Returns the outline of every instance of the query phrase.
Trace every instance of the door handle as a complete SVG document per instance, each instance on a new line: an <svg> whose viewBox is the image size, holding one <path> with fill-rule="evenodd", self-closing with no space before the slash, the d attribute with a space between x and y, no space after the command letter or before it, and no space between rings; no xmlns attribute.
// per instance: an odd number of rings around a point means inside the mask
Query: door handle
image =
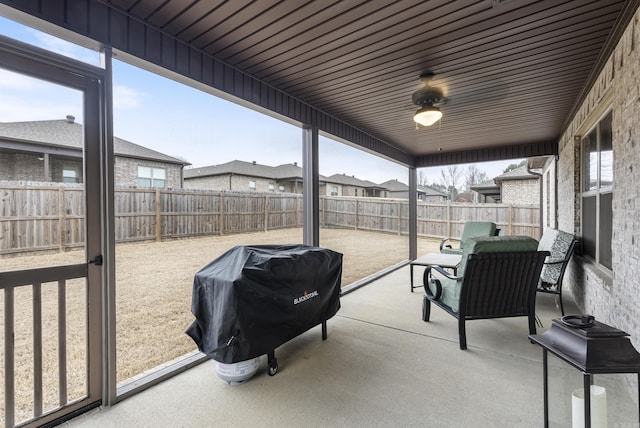
<svg viewBox="0 0 640 428"><path fill-rule="evenodd" d="M87 263L90 264L96 264L94 265L99 266L103 265L103 257L102 255L98 255L93 259L88 261Z"/></svg>

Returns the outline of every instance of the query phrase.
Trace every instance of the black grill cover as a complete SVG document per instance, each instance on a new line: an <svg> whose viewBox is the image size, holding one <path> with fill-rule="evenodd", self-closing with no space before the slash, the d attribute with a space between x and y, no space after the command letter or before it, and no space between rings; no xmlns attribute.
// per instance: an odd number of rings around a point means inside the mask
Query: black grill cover
<svg viewBox="0 0 640 428"><path fill-rule="evenodd" d="M256 245L234 247L204 267L195 275L192 299L192 312L197 319L186 331L201 351L216 361L229 364L247 360L270 352L280 345L335 315L339 309L342 268L342 254L326 249L303 245Z"/></svg>

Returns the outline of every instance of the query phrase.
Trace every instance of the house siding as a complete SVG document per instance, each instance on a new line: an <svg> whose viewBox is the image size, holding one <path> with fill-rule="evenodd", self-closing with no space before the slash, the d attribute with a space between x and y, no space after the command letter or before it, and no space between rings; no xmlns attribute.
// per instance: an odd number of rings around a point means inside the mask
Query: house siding
<svg viewBox="0 0 640 428"><path fill-rule="evenodd" d="M366 196L366 189L363 187L353 186L347 185L343 185L342 188L342 196L345 196L362 197Z"/></svg>
<svg viewBox="0 0 640 428"><path fill-rule="evenodd" d="M607 272L582 257L577 257L568 270L566 278L567 288L574 296L581 312L592 314L601 321L614 326L629 333L636 349L640 347L640 305L636 304L640 290L637 279L640 275L640 217L637 203L640 189L640 75L640 10L638 10L574 118L563 135L559 144L558 186L561 197L558 202L558 225L560 229L573 232L580 236L580 138L594 126L610 104L613 114L613 147L614 167L613 200L612 273Z"/></svg>
<svg viewBox="0 0 640 428"><path fill-rule="evenodd" d="M49 156L49 176L45 175L44 160L38 159L39 155L34 154L6 152L0 151L0 180L46 182L63 182L63 169L74 168L78 174L78 182L84 182L83 174L84 172L83 161L78 158L62 158L55 156ZM145 166L166 169L166 188L182 189L182 165L172 164L156 161L143 160L116 156L114 171L116 185L120 187L137 187L138 183L138 166Z"/></svg>
<svg viewBox="0 0 640 428"><path fill-rule="evenodd" d="M50 163L48 176L45 175L45 160L40 160L38 155L23 153L0 152L0 180L6 180L44 182L63 182L63 169L68 168L72 168L76 170L78 174L78 182L83 182L83 164L82 160L64 159L52 156L47 157Z"/></svg>
<svg viewBox="0 0 640 428"><path fill-rule="evenodd" d="M419 200L430 203L444 203L446 202L446 198L445 196L435 195L428 195L426 196L419 196Z"/></svg>
<svg viewBox="0 0 640 428"><path fill-rule="evenodd" d="M509 204L538 204L540 195L539 180L537 179L528 179L526 180L505 180L502 184L501 197L502 195L502 203Z"/></svg>
<svg viewBox="0 0 640 428"><path fill-rule="evenodd" d="M166 170L166 188L177 189L182 188L182 165L170 164L161 162L116 156L114 169L115 181L116 185L122 187L138 187L138 166L143 166L157 168L162 168Z"/></svg>
<svg viewBox="0 0 640 428"><path fill-rule="evenodd" d="M339 184L335 183L328 183L324 184L320 184L320 196L343 196L343 186ZM332 195L332 191L334 187L335 187L337 191L337 195Z"/></svg>
<svg viewBox="0 0 640 428"><path fill-rule="evenodd" d="M37 181L48 181L44 174L43 161L37 160L39 156L19 153L8 153L0 151L0 180Z"/></svg>
<svg viewBox="0 0 640 428"><path fill-rule="evenodd" d="M224 174L222 175L189 178L185 180L184 187L187 189L210 190L245 191L254 190L258 192L270 192L269 185L274 185L274 191L278 192L279 185L275 180L236 174ZM255 181L256 185L255 189L250 189L249 185L250 181ZM288 192L286 184L284 190Z"/></svg>

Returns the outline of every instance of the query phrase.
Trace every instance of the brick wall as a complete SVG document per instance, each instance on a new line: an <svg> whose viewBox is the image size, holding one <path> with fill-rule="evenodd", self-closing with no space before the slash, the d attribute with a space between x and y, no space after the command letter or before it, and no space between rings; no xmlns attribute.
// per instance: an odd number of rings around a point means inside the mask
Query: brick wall
<svg viewBox="0 0 640 428"><path fill-rule="evenodd" d="M502 203L509 204L538 204L540 196L539 179L528 179L526 180L513 180L503 181L501 187L501 193Z"/></svg>
<svg viewBox="0 0 640 428"><path fill-rule="evenodd" d="M363 187L347 185L342 185L342 196L353 196L362 197L366 196L366 189Z"/></svg>
<svg viewBox="0 0 640 428"><path fill-rule="evenodd" d="M137 187L138 183L138 166L143 166L157 168L164 168L166 171L166 188L178 189L182 188L182 167L179 165L171 164L155 161L127 158L116 156L114 170L116 186L129 187Z"/></svg>
<svg viewBox="0 0 640 428"><path fill-rule="evenodd" d="M63 182L63 169L74 169L77 173L78 182L83 182L83 165L82 160L64 159L52 156L49 157L49 176L45 176L45 167L44 160L40 160L38 154L14 153L0 152L0 180L32 181L37 182L45 182L49 181L58 182Z"/></svg>
<svg viewBox="0 0 640 428"><path fill-rule="evenodd" d="M603 271L585 259L578 256L571 264L565 278L566 287L575 297L582 312L592 314L601 321L630 333L635 348L640 349L640 281L640 205L639 201L640 184L640 10L635 15L578 112L562 137L559 146L558 177L558 225L560 229L573 232L580 237L580 136L585 135L610 105L613 112L613 148L614 166L613 203L612 272Z"/></svg>
<svg viewBox="0 0 640 428"><path fill-rule="evenodd" d="M225 175L200 177L185 180L184 185L185 189L215 190L243 191L269 192L279 192L279 188L280 184L273 179L269 179L242 175L230 174ZM284 192L293 193L292 184L288 183L284 183L285 188ZM249 185L251 180L255 182L255 189L251 189ZM268 187L271 185L273 186L273 190Z"/></svg>
<svg viewBox="0 0 640 428"><path fill-rule="evenodd" d="M231 190L230 187L231 183L230 182L229 176L207 176L203 177L197 177L184 180L184 189L209 190Z"/></svg>
<svg viewBox="0 0 640 428"><path fill-rule="evenodd" d="M13 180L36 181L46 181L44 174L43 161L38 160L37 155L32 155L17 153L12 153L0 152L0 180Z"/></svg>

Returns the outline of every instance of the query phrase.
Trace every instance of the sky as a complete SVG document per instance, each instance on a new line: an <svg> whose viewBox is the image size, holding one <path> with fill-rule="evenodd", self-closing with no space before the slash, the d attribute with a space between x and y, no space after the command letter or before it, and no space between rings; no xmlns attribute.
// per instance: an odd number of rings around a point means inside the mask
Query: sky
<svg viewBox="0 0 640 428"><path fill-rule="evenodd" d="M118 137L186 161L194 167L222 164L233 160L254 161L260 164L275 166L287 163L302 165L302 130L298 127L234 103L138 68L119 60L116 55L113 62L114 78L114 135ZM68 115L72 115L82 124L82 107L81 94L67 88L58 87L0 69L0 122L64 119ZM407 168L322 136L319 143L319 166L321 175L345 174L378 183L393 179L408 183ZM98 66L100 57L97 53L0 17L0 34ZM520 159L507 161L474 164L490 178L500 175L509 164L518 163ZM441 182L441 168L424 168L417 171L429 184ZM458 165L465 170L468 165Z"/></svg>

